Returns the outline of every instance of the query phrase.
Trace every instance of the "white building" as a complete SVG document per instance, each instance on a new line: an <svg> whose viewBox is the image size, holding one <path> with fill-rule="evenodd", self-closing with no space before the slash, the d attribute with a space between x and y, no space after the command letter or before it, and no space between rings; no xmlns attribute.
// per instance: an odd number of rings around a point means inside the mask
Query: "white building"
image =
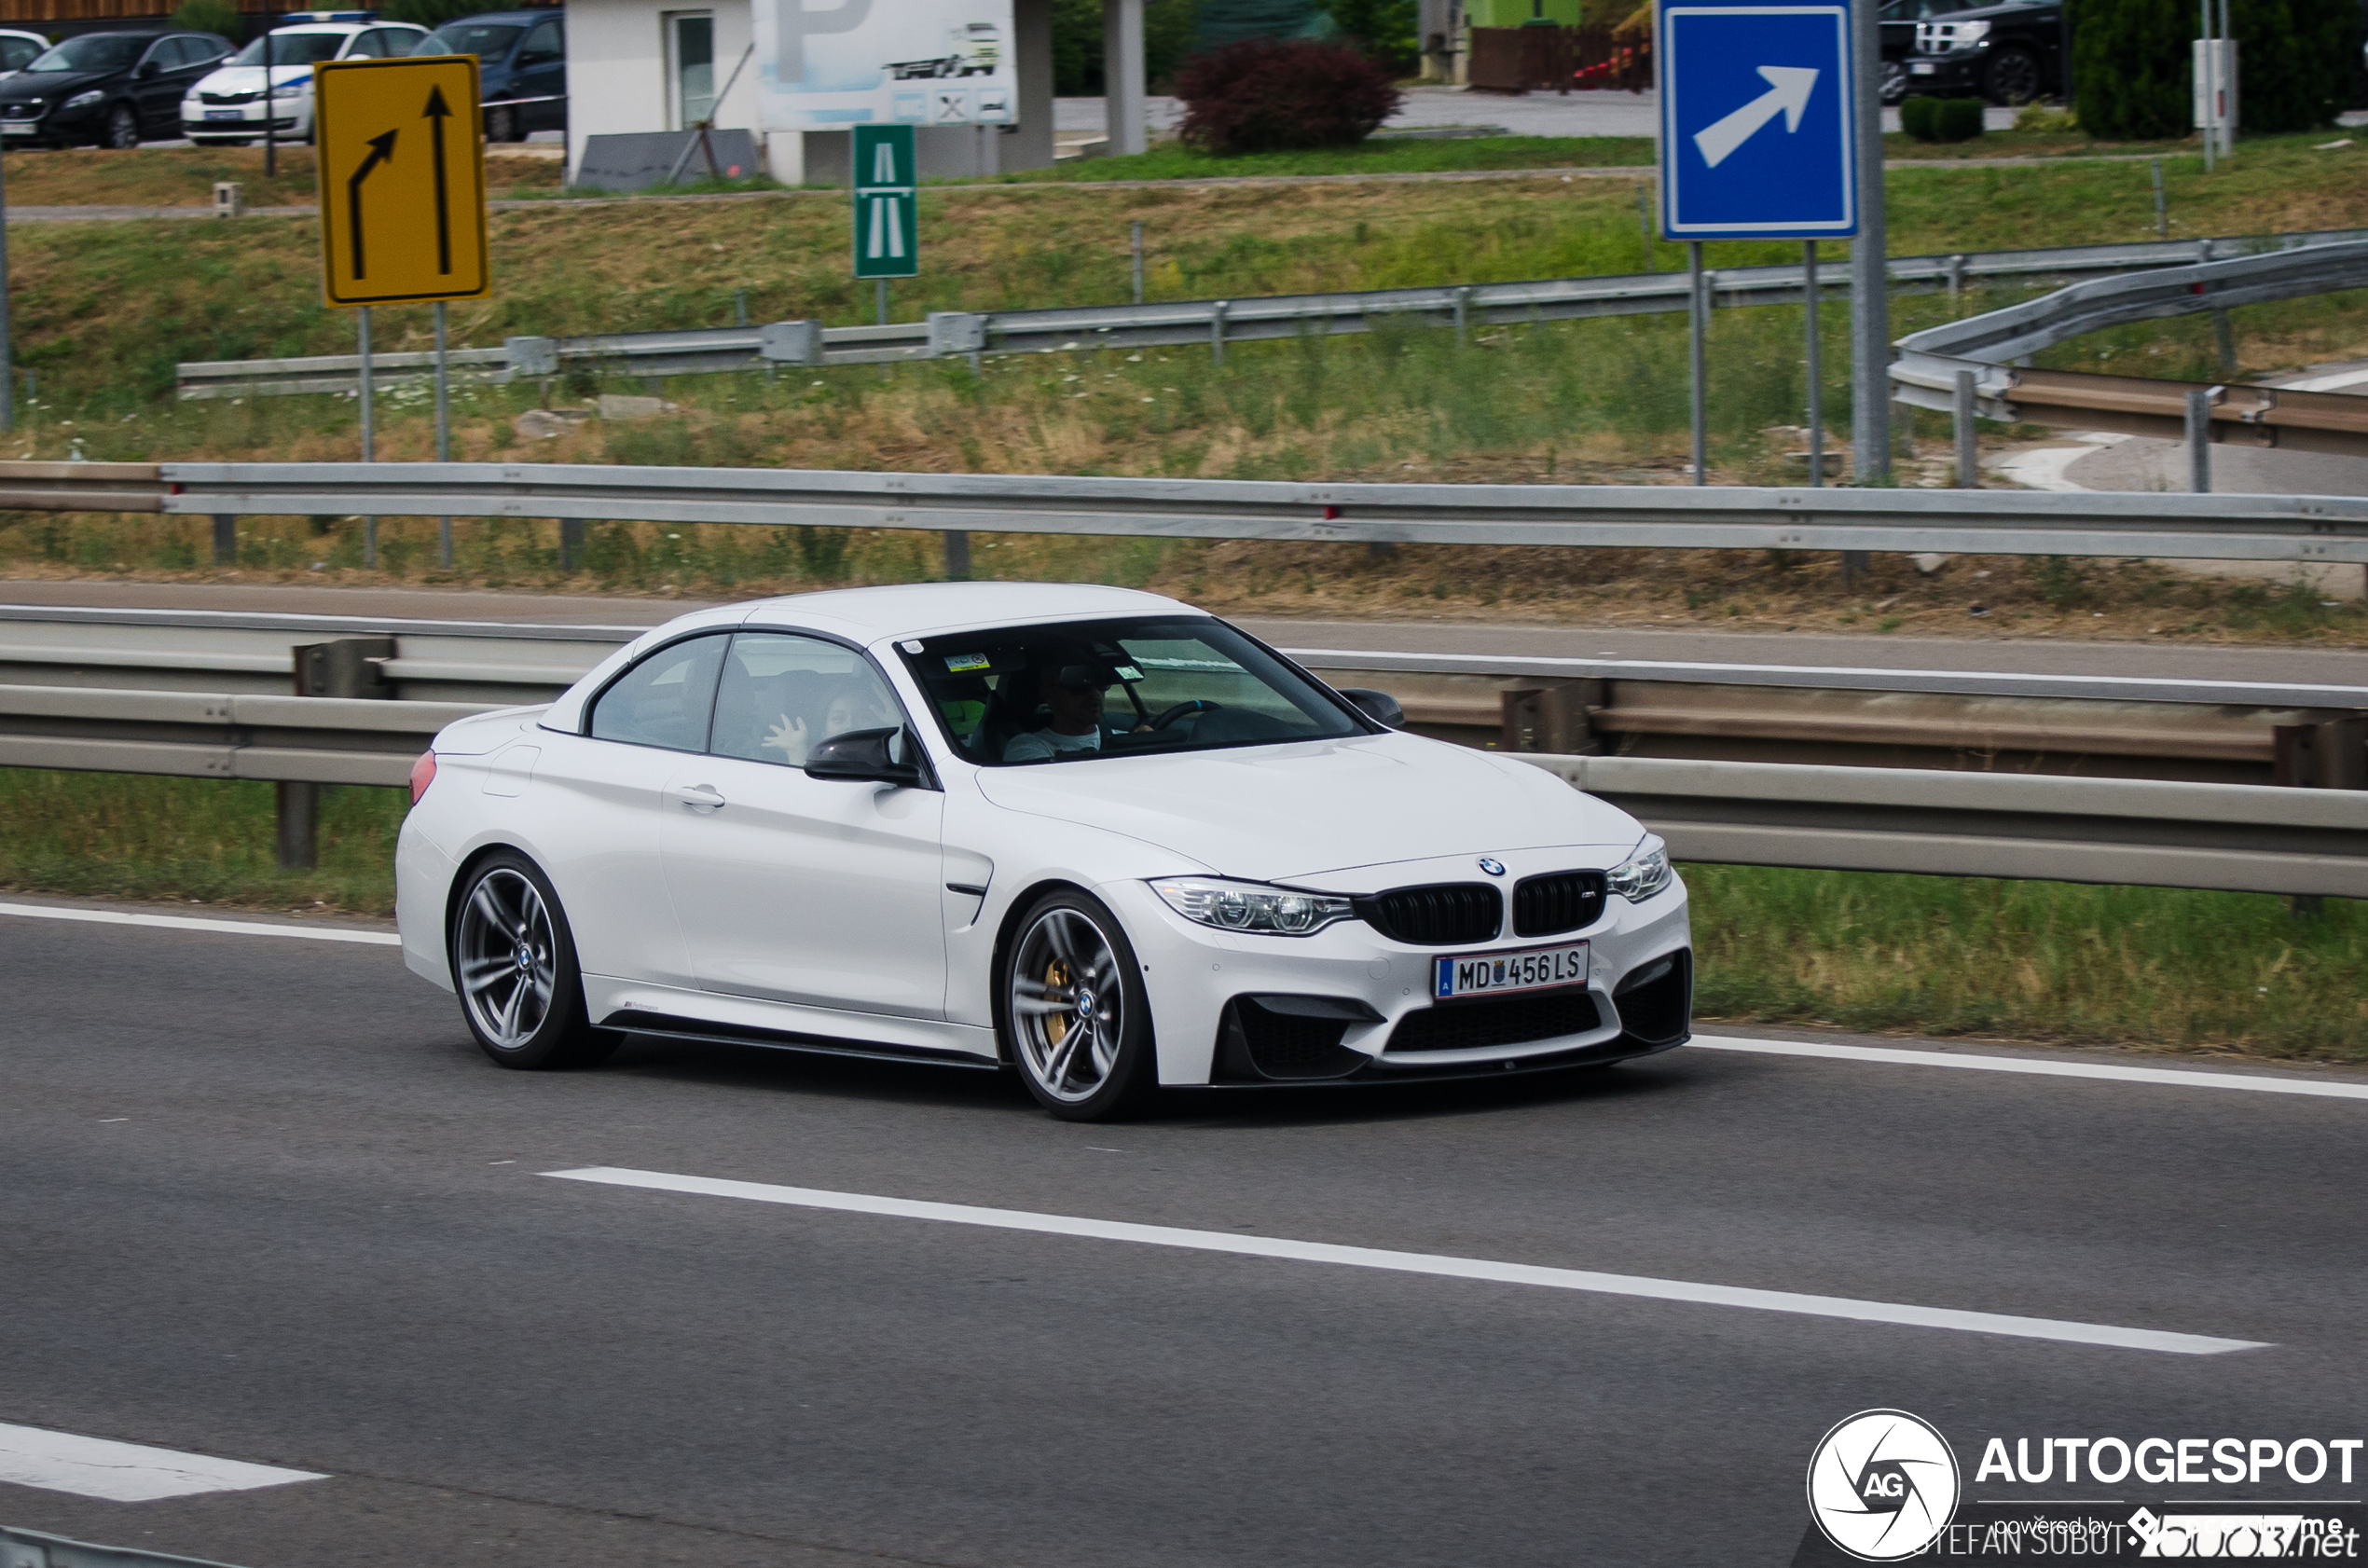
<svg viewBox="0 0 2368 1568"><path fill-rule="evenodd" d="M755 130L758 103L753 62L750 0L566 0L570 171L579 169L586 138L593 135L683 130L709 117L716 128ZM1015 172L1053 162L1052 0L1012 0L1017 123L1003 127L922 127L916 145L923 176ZM1112 125L1109 150L1115 154L1144 149L1142 0L1105 0ZM841 131L772 131L762 136L771 174L788 185L847 179L849 135ZM809 14L832 9L805 0Z"/></svg>

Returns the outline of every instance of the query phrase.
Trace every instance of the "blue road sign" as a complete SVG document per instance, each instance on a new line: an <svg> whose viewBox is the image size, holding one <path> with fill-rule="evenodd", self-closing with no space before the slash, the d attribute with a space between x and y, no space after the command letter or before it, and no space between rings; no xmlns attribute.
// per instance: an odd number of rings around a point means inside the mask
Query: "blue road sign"
<svg viewBox="0 0 2368 1568"><path fill-rule="evenodd" d="M1659 61L1661 81L1660 173L1665 237L1679 241L1847 237L1858 230L1855 182L1856 136L1848 5L1665 4L1660 7Z"/></svg>

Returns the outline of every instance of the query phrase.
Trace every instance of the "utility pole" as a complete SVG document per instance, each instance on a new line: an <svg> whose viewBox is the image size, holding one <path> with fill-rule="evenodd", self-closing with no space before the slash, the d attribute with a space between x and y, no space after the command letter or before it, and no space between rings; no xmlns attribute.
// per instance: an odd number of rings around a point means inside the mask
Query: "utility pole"
<svg viewBox="0 0 2368 1568"><path fill-rule="evenodd" d="M1888 378L1891 347L1889 325L1880 96L1880 30L1877 0L1855 0L1852 9L1858 132L1857 208L1860 225L1851 255L1852 296L1852 436L1854 478L1861 484L1887 482L1891 475L1890 388Z"/></svg>

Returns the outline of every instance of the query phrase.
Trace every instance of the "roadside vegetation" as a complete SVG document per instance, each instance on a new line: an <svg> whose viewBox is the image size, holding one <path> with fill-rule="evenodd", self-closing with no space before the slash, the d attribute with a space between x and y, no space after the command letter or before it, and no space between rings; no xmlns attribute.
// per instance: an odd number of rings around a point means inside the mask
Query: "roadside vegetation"
<svg viewBox="0 0 2368 1568"><path fill-rule="evenodd" d="M2368 903L2330 899L2316 914L2298 914L2277 897L2024 882L1687 865L1700 963L1697 1014L1705 1021L1837 1025L1842 1028L2357 1061L2368 1057ZM272 862L273 787L265 783L0 769L0 890L385 916L392 911L392 856L406 801L399 790L332 787L323 791L320 869L285 872Z"/></svg>

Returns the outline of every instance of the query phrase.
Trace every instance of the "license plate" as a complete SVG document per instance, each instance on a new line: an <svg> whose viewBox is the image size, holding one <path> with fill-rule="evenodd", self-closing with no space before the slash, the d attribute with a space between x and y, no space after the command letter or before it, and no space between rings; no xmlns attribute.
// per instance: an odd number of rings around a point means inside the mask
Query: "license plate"
<svg viewBox="0 0 2368 1568"><path fill-rule="evenodd" d="M210 121L231 121L241 120L246 117L243 111L236 109L210 109L205 111L205 118Z"/></svg>
<svg viewBox="0 0 2368 1568"><path fill-rule="evenodd" d="M1934 74L1936 66L1928 62L1910 62L1910 74L1920 76L1929 76Z"/></svg>
<svg viewBox="0 0 2368 1568"><path fill-rule="evenodd" d="M1434 996L1439 1000L1529 991L1584 983L1588 976L1590 942L1578 942L1520 951L1442 956L1435 959Z"/></svg>
<svg viewBox="0 0 2368 1568"><path fill-rule="evenodd" d="M19 133L31 133L38 129L38 121L0 121L0 131Z"/></svg>

